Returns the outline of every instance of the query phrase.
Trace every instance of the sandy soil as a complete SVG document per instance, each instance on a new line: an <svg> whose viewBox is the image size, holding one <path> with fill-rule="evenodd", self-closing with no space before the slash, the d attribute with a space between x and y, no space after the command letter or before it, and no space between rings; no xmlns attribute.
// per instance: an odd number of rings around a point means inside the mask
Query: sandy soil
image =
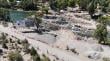
<svg viewBox="0 0 110 61"><path fill-rule="evenodd" d="M24 39L22 40L27 39L30 44L35 48L37 48L35 49L39 48L41 52L47 54L47 50L48 52L48 54L51 55L58 57L60 60L67 61L83 61L75 55L74 54L70 54L70 53L57 48L52 47L44 43L37 41L33 39L31 39L27 37L21 33L14 29L10 28L6 28L1 25L0 26L1 31L0 29L0 31L6 33L10 35L12 35L20 39ZM85 61L85 60L84 59L84 61Z"/></svg>
<svg viewBox="0 0 110 61"><path fill-rule="evenodd" d="M100 44L88 42L89 41L94 41L94 39L93 38L89 39L90 38L86 39L88 41L81 40L77 40L77 38L75 37L77 37L72 31L67 29L63 29L56 31L50 32L53 33L54 33L58 35L56 39L56 41L53 45L49 45L45 43L41 43L43 42L39 41L40 38L40 40L49 42L55 38L53 36L45 35L41 35L30 33L32 34L24 34L22 33L18 30L8 27L3 27L1 24L0 26L0 31L6 33L10 35L12 35L18 38L23 40L25 39L29 40L28 41L31 45L32 46L37 50L38 47L40 49L38 50L42 53L44 53L52 57L54 57L51 59L55 58L56 57L60 59L59 61L101 61L100 59L98 60L89 59L87 56L90 54L94 53L95 52L100 53L102 59L104 57L109 57L110 55L110 47L101 45ZM72 18L73 23L76 19L78 22L78 24L82 26L87 28L91 28L95 29L96 27L94 26L97 24L93 21L92 20L90 21L84 19L78 18L75 17L73 13L68 13L67 15L71 16ZM76 50L79 54L80 55L77 55L70 51L65 50L68 45L70 49L71 48L75 48ZM97 48L96 48L98 45L98 49L100 47L104 50L102 51L97 50ZM89 23L89 25L81 24L79 24L83 22L84 23Z"/></svg>

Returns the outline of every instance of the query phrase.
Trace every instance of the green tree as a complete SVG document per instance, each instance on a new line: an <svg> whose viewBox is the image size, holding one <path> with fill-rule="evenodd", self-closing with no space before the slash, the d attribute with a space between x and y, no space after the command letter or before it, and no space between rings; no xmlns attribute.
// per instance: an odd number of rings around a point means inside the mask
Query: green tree
<svg viewBox="0 0 110 61"><path fill-rule="evenodd" d="M43 10L47 16L48 12L49 14L48 10L49 12L49 7L48 6L44 6L43 9Z"/></svg>
<svg viewBox="0 0 110 61"><path fill-rule="evenodd" d="M15 8L16 3L17 4L16 0L9 0L9 3L12 9Z"/></svg>
<svg viewBox="0 0 110 61"><path fill-rule="evenodd" d="M49 5L51 9L57 11L57 7L56 0L49 0Z"/></svg>
<svg viewBox="0 0 110 61"><path fill-rule="evenodd" d="M10 8L10 5L8 1L6 0L0 0L0 7L6 8Z"/></svg>
<svg viewBox="0 0 110 61"><path fill-rule="evenodd" d="M63 9L67 8L68 4L68 0L56 0L56 5L57 3L56 7L57 5L57 10L58 12Z"/></svg>
<svg viewBox="0 0 110 61"><path fill-rule="evenodd" d="M80 8L80 9L85 10L87 10L87 7L91 1L92 0L78 0L78 4Z"/></svg>
<svg viewBox="0 0 110 61"><path fill-rule="evenodd" d="M8 12L9 14L9 10L5 8L0 8L0 18L4 19L5 21L9 21L11 19L7 18L7 16Z"/></svg>
<svg viewBox="0 0 110 61"><path fill-rule="evenodd" d="M3 8L0 8L0 17L3 18L4 18L5 15L4 10Z"/></svg>
<svg viewBox="0 0 110 61"><path fill-rule="evenodd" d="M69 0L68 2L68 6L71 7L75 7L76 5L76 0Z"/></svg>
<svg viewBox="0 0 110 61"><path fill-rule="evenodd" d="M95 10L97 7L97 1L95 0L93 0L88 4L87 9L88 7L88 11L91 16L92 17L95 12Z"/></svg>
<svg viewBox="0 0 110 61"><path fill-rule="evenodd" d="M17 0L9 0L9 2L15 2Z"/></svg>
<svg viewBox="0 0 110 61"><path fill-rule="evenodd" d="M68 0L50 0L49 3L51 8L59 12L61 10L67 8L68 4Z"/></svg>
<svg viewBox="0 0 110 61"><path fill-rule="evenodd" d="M99 43L102 43L103 41L104 45L107 40L107 36L108 32L107 31L107 26L106 28L107 24L107 21L105 17L101 17L100 19L99 17L99 24L97 25L97 29L96 29L94 34L95 38L97 38L99 41Z"/></svg>
<svg viewBox="0 0 110 61"><path fill-rule="evenodd" d="M99 3L99 5L102 7L100 7L102 12L107 13L110 9L110 5L109 7L110 3L110 0L100 0Z"/></svg>
<svg viewBox="0 0 110 61"><path fill-rule="evenodd" d="M35 23L38 31L40 26L40 25L42 22L41 16L40 18L38 15L35 15Z"/></svg>
<svg viewBox="0 0 110 61"><path fill-rule="evenodd" d="M22 0L20 4L21 7L25 10L37 10L37 4L38 0Z"/></svg>

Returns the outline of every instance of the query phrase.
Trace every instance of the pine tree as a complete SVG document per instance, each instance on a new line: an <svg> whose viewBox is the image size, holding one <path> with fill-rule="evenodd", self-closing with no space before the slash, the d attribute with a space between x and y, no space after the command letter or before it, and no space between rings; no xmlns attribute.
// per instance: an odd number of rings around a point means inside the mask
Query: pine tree
<svg viewBox="0 0 110 61"><path fill-rule="evenodd" d="M107 19L105 17L101 17L100 19L99 17L99 24L97 25L97 29L96 29L94 34L95 38L96 38L100 41L98 42L101 43L103 42L105 44L107 40L107 33L108 35L107 28Z"/></svg>

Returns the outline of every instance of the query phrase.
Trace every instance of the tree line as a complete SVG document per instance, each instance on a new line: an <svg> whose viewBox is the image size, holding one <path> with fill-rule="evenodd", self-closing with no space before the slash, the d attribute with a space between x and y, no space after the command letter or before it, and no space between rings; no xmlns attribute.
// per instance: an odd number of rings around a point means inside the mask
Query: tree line
<svg viewBox="0 0 110 61"><path fill-rule="evenodd" d="M96 10L98 6L100 11L101 9L101 12L106 13L110 11L110 0L50 0L49 2L50 6L53 10L60 11L58 10L66 9L68 7L73 7L71 8L78 6L80 6L78 7L82 10L88 11L91 16L92 17L96 11Z"/></svg>

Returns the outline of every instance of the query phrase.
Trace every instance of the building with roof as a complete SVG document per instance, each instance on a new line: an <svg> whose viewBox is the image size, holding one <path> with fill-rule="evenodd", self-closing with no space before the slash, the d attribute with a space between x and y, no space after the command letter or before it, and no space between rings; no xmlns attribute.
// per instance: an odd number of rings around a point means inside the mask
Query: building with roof
<svg viewBox="0 0 110 61"><path fill-rule="evenodd" d="M14 22L22 20L25 18L26 18L35 12L26 11L22 11L10 10L8 14L7 12L6 18L7 16L9 18L11 22Z"/></svg>

